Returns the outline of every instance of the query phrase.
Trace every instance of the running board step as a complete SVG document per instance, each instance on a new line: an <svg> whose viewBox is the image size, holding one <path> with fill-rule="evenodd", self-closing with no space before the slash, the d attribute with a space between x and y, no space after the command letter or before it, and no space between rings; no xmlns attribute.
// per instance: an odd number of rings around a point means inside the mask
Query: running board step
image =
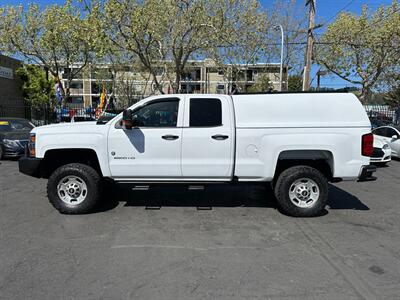
<svg viewBox="0 0 400 300"><path fill-rule="evenodd" d="M150 186L148 185L136 185L138 186L134 186L132 189L132 190L139 191L146 191L150 189Z"/></svg>
<svg viewBox="0 0 400 300"><path fill-rule="evenodd" d="M145 206L145 210L160 210L161 208L161 206Z"/></svg>
<svg viewBox="0 0 400 300"><path fill-rule="evenodd" d="M189 187L188 185L188 190L191 191L203 191L205 190L205 186L203 185L190 185ZM199 205L197 205L197 210L212 210L212 206L210 205L202 205L199 203ZM199 202L200 202L201 201L197 201Z"/></svg>
<svg viewBox="0 0 400 300"><path fill-rule="evenodd" d="M204 191L204 189L205 189L203 185L190 185L189 187L188 185L188 190L191 191L197 191L199 190Z"/></svg>

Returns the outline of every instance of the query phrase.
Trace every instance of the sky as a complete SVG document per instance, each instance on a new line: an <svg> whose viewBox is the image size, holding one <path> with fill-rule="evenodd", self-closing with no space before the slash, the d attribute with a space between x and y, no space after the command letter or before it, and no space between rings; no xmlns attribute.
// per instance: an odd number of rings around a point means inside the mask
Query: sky
<svg viewBox="0 0 400 300"><path fill-rule="evenodd" d="M370 9L374 10L381 5L390 5L393 0L316 0L316 23L323 23L327 21L333 21L338 13L342 11L347 11L360 14L363 5L367 5ZM338 88L351 85L345 81L335 76L327 76L321 78L321 86L324 87ZM39 3L44 6L56 3L63 4L64 0L36 0L31 1L13 0L0 0L0 5L8 5L27 4L31 2ZM274 1L268 0L260 0L263 7L267 8L271 7ZM311 77L314 79L311 85L316 86L315 74L318 70L318 66L313 66ZM304 7L306 0L297 0L299 7ZM320 29L323 33L324 28Z"/></svg>

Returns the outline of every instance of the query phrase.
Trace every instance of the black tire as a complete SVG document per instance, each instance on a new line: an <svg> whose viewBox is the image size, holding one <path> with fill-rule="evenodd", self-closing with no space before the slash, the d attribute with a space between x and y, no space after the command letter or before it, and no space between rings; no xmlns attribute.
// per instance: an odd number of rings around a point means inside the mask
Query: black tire
<svg viewBox="0 0 400 300"><path fill-rule="evenodd" d="M87 165L76 163L72 163L60 167L53 172L49 178L47 186L47 190L49 202L61 213L66 214L80 214L89 213L93 211L99 203L101 191L101 177L93 168ZM58 193L57 187L61 180L67 176L75 176L83 180L87 188L86 198L81 203L72 205L65 203L67 202L62 201Z"/></svg>
<svg viewBox="0 0 400 300"><path fill-rule="evenodd" d="M3 158L3 150L1 144L0 146L0 160L4 159Z"/></svg>
<svg viewBox="0 0 400 300"><path fill-rule="evenodd" d="M314 168L307 166L295 166L285 170L279 175L274 188L274 192L282 212L293 217L311 217L320 216L324 210L328 199L328 183L326 177L321 172ZM319 195L317 200L309 207L299 207L292 202L289 196L290 189L293 183L302 178L309 179L315 182L319 190Z"/></svg>

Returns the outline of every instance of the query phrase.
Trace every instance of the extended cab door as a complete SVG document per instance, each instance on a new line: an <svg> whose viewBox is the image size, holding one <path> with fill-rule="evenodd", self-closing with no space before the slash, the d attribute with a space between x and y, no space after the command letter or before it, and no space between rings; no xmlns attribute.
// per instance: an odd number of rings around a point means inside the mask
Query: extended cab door
<svg viewBox="0 0 400 300"><path fill-rule="evenodd" d="M186 95L184 125L182 135L182 171L183 177L188 179L209 180L230 180L233 175L233 165L235 133L231 99L227 96Z"/></svg>
<svg viewBox="0 0 400 300"><path fill-rule="evenodd" d="M112 125L109 132L108 143L108 153L110 170L112 177L121 179L144 180L159 180L170 178L179 178L182 176L181 169L181 151L183 110L184 102L183 98L175 97L170 98L160 97L149 101L139 107L133 109L133 117L141 124L136 128L129 130L123 129L120 124L119 120Z"/></svg>

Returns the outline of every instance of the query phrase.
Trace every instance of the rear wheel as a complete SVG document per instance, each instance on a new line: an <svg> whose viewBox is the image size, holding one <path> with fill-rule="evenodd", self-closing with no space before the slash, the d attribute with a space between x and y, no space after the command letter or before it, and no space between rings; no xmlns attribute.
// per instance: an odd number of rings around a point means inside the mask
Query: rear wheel
<svg viewBox="0 0 400 300"><path fill-rule="evenodd" d="M280 174L277 181L274 189L275 195L283 212L291 216L298 217L311 217L321 215L326 205L328 197L328 185L326 177L321 172L314 168L307 166L296 166L287 169Z"/></svg>
<svg viewBox="0 0 400 300"><path fill-rule="evenodd" d="M74 163L62 166L55 170L48 180L47 188L49 201L60 213L69 214L77 214L88 213L94 210L98 203L100 196L101 178L97 172L91 167L83 164Z"/></svg>
<svg viewBox="0 0 400 300"><path fill-rule="evenodd" d="M3 150L1 144L0 146L0 160L2 160L3 156Z"/></svg>

